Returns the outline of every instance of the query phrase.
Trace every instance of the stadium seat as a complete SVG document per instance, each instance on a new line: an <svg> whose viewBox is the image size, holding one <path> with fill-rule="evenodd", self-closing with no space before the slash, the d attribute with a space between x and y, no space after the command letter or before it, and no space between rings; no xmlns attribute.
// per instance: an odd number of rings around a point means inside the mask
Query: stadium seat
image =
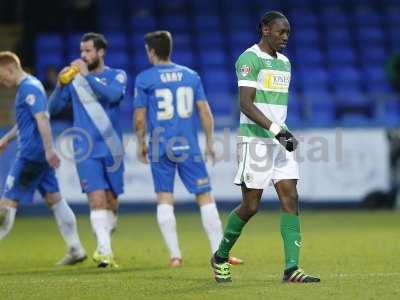
<svg viewBox="0 0 400 300"><path fill-rule="evenodd" d="M331 93L325 92L320 92L310 91L303 94L305 109L305 114L308 126L330 126L334 124L335 120L335 106L336 104L333 98Z"/></svg>
<svg viewBox="0 0 400 300"><path fill-rule="evenodd" d="M318 47L310 47L306 46L308 47L298 47L296 50L296 54L294 57L296 62L298 62L302 65L309 67L314 66L318 66L324 63L325 59L323 50L322 52Z"/></svg>
<svg viewBox="0 0 400 300"><path fill-rule="evenodd" d="M362 27L369 26L380 26L382 22L382 18L380 14L375 10L363 9L359 9L361 10L356 10L354 14L354 18L358 26Z"/></svg>
<svg viewBox="0 0 400 300"><path fill-rule="evenodd" d="M357 36L356 36L360 43L361 44L366 44L364 43L373 44L378 44L378 45L383 43L385 39L384 31L377 27L367 27L363 26L358 29Z"/></svg>
<svg viewBox="0 0 400 300"><path fill-rule="evenodd" d="M351 113L345 113L340 119L340 124L341 126L350 127L361 127L370 126L373 119L363 114Z"/></svg>
<svg viewBox="0 0 400 300"><path fill-rule="evenodd" d="M107 63L114 68L119 68L126 69L129 63L129 60L127 52L118 50L107 51Z"/></svg>
<svg viewBox="0 0 400 300"><path fill-rule="evenodd" d="M371 46L360 49L360 55L362 63L366 66L374 64L381 64L383 65L388 57L388 56L385 50L382 46L378 45L375 46L371 45Z"/></svg>
<svg viewBox="0 0 400 300"><path fill-rule="evenodd" d="M182 50L182 51L176 50L178 51L174 51L172 56L173 62L192 68L194 68L195 64L195 60L193 52L189 50L189 51Z"/></svg>
<svg viewBox="0 0 400 300"><path fill-rule="evenodd" d="M162 17L160 21L161 25L164 29L168 30L174 33L177 32L187 32L190 25L190 23L187 17L183 15L179 14L181 15L170 15Z"/></svg>
<svg viewBox="0 0 400 300"><path fill-rule="evenodd" d="M64 44L63 43L63 38L61 34L43 33L45 34L40 34L36 40L35 45L35 47L36 53L51 52L55 51L58 52L62 52Z"/></svg>
<svg viewBox="0 0 400 300"><path fill-rule="evenodd" d="M312 89L321 90L321 89L325 90L328 88L329 76L328 72L323 68L319 67L316 67L311 70L308 68L300 69L293 77L297 80L298 80L304 91L305 90L314 90Z"/></svg>
<svg viewBox="0 0 400 300"><path fill-rule="evenodd" d="M346 11L343 10L339 8L335 7L336 8L326 8L321 12L320 17L321 24L323 24L327 29L340 28L347 27L349 23L350 19L350 18ZM337 5L336 2L335 5Z"/></svg>
<svg viewBox="0 0 400 300"><path fill-rule="evenodd" d="M289 14L288 17L294 29L295 27L297 31L297 28L310 27L314 27L318 25L318 19L316 15L311 11L307 9L303 10L295 9L296 10L292 10ZM311 3L308 1L303 0L303 4L308 5ZM295 2L300 2L296 0Z"/></svg>
<svg viewBox="0 0 400 300"><path fill-rule="evenodd" d="M201 63L204 67L206 69L210 66L225 66L226 64L226 54L222 49L218 48L208 48L200 52L200 61Z"/></svg>
<svg viewBox="0 0 400 300"><path fill-rule="evenodd" d="M301 46L305 45L308 46L318 46L318 45L320 41L320 35L318 30L313 28L310 28L306 29L302 29L296 30L295 34L291 35L294 40L297 46Z"/></svg>
<svg viewBox="0 0 400 300"><path fill-rule="evenodd" d="M326 44L330 46L330 47L334 46L335 47L343 45L350 44L351 40L350 31L346 28L331 28L327 29L323 36L324 36Z"/></svg>
<svg viewBox="0 0 400 300"><path fill-rule="evenodd" d="M152 15L146 14L142 14L140 15L135 15L131 17L130 22L130 28L135 32L145 32L152 31L156 30L157 24L155 19Z"/></svg>
<svg viewBox="0 0 400 300"><path fill-rule="evenodd" d="M350 85L359 83L361 79L361 75L359 70L357 68L350 66L344 66L340 67L335 67L330 70L331 80L335 82L335 84L339 84L343 85L346 84Z"/></svg>
<svg viewBox="0 0 400 300"><path fill-rule="evenodd" d="M207 30L215 30L216 28L218 31L221 25L220 22L220 18L216 15L202 14L196 14L194 18L194 23L195 27L198 31Z"/></svg>
<svg viewBox="0 0 400 300"><path fill-rule="evenodd" d="M104 34L108 42L108 50L114 51L125 51L127 48L127 41L125 33L115 32L106 32Z"/></svg>
<svg viewBox="0 0 400 300"><path fill-rule="evenodd" d="M222 48L222 47L224 40L222 33L217 29L215 30L203 30L198 32L195 37L196 39L197 45L200 47L208 48L209 47L218 47Z"/></svg>
<svg viewBox="0 0 400 300"><path fill-rule="evenodd" d="M332 47L328 49L327 53L327 57L328 61L332 66L336 66L339 64L351 64L355 62L355 54L353 48L344 46L339 47L339 46L335 47Z"/></svg>

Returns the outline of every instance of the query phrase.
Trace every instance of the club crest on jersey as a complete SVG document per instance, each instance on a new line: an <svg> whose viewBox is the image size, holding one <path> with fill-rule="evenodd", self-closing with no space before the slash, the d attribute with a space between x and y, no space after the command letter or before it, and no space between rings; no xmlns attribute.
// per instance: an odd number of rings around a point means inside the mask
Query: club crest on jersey
<svg viewBox="0 0 400 300"><path fill-rule="evenodd" d="M251 68L250 67L246 65L242 65L240 69L240 74L245 77L246 76L251 72Z"/></svg>
<svg viewBox="0 0 400 300"><path fill-rule="evenodd" d="M25 100L28 104L32 106L32 104L33 106L36 100L36 96L33 94L29 94L26 98Z"/></svg>
<svg viewBox="0 0 400 300"><path fill-rule="evenodd" d="M125 76L121 73L120 73L115 77L117 81L121 83L121 84L125 82Z"/></svg>

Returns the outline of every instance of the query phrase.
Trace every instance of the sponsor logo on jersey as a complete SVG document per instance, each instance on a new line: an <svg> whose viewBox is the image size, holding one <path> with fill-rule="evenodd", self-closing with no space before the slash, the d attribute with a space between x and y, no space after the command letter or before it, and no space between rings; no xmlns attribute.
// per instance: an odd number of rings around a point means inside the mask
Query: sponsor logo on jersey
<svg viewBox="0 0 400 300"><path fill-rule="evenodd" d="M201 186L208 185L209 183L209 179L210 178L207 177L198 179L197 180L196 182L197 186Z"/></svg>
<svg viewBox="0 0 400 300"><path fill-rule="evenodd" d="M272 91L283 92L287 92L289 87L291 77L289 72L284 71L270 70L263 70L262 73L263 73L261 78L262 82L262 87L265 89Z"/></svg>
<svg viewBox="0 0 400 300"><path fill-rule="evenodd" d="M250 67L246 65L242 65L240 68L240 72L241 76L245 77L251 72L251 68Z"/></svg>
<svg viewBox="0 0 400 300"><path fill-rule="evenodd" d="M26 98L25 100L29 105L33 106L35 104L36 100L36 96L33 94L29 94Z"/></svg>

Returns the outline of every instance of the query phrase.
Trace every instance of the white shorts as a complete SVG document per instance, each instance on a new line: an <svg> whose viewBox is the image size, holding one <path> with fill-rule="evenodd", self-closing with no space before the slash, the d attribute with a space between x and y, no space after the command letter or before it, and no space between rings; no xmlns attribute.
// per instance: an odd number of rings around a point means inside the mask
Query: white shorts
<svg viewBox="0 0 400 300"><path fill-rule="evenodd" d="M259 189L266 189L271 183L275 183L284 179L299 179L299 167L297 162L294 157L294 152L288 152L280 144L270 143L272 144L252 143L237 143L238 164L238 168L234 183L240 186L243 182L248 188Z"/></svg>

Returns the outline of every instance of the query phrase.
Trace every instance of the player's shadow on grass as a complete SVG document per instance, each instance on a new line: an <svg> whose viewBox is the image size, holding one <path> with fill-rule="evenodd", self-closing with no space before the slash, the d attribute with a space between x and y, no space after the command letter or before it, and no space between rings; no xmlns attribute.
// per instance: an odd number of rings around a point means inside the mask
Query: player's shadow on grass
<svg viewBox="0 0 400 300"><path fill-rule="evenodd" d="M76 275L97 275L102 274L107 275L112 273L117 274L137 272L143 272L150 271L148 272L160 271L165 269L165 267L136 267L113 269L107 268L105 269L93 267L85 267L77 268L72 266L70 267L58 267L35 270L24 270L12 272L0 272L0 278L3 277L27 275L55 276Z"/></svg>

